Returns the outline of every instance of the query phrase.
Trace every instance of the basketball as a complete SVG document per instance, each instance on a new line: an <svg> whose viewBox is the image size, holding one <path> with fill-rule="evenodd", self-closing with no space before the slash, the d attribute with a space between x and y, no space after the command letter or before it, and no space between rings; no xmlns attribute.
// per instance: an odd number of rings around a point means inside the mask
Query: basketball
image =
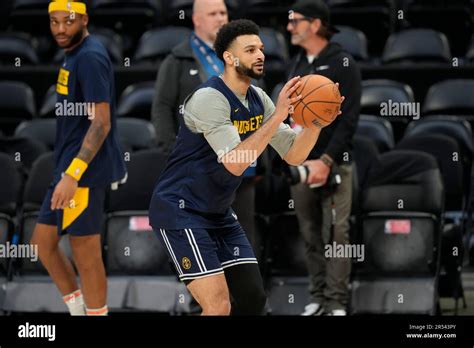
<svg viewBox="0 0 474 348"><path fill-rule="evenodd" d="M303 127L307 127L312 123L320 127L328 126L337 116L339 112L341 103L341 96L337 85L329 79L321 75L311 74L313 75L307 75L301 78L301 86L295 91L291 97L298 95L302 95L301 99L293 105L293 112L292 117L295 122Z"/></svg>

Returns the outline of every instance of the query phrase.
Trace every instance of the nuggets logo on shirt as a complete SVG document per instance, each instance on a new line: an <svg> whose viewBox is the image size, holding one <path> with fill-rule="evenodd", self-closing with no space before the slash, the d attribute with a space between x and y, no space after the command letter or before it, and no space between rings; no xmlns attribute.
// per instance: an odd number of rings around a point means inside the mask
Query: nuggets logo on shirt
<svg viewBox="0 0 474 348"><path fill-rule="evenodd" d="M240 135L241 134L246 134L247 132L251 132L255 131L260 128L263 122L263 115L259 115L257 116L252 117L248 120L235 120L234 119L233 124L237 129Z"/></svg>
<svg viewBox="0 0 474 348"><path fill-rule="evenodd" d="M56 88L56 92L59 94L64 95L68 95L68 88L69 76L70 72L63 68L60 68Z"/></svg>

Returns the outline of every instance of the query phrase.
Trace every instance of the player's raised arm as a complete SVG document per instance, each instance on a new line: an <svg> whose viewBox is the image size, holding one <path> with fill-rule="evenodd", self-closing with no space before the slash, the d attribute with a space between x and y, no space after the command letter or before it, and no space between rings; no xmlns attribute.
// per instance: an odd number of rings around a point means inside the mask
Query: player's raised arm
<svg viewBox="0 0 474 348"><path fill-rule="evenodd" d="M257 159L270 142L273 136L278 130L280 125L287 117L291 105L299 100L300 96L290 97L294 91L300 86L300 77L295 77L286 83L281 92L277 103L275 111L271 118L259 129L253 134L242 142L231 151L224 155L221 160L227 170L234 175L239 176ZM240 153L249 153L253 156L241 156ZM236 162L235 158L243 159Z"/></svg>

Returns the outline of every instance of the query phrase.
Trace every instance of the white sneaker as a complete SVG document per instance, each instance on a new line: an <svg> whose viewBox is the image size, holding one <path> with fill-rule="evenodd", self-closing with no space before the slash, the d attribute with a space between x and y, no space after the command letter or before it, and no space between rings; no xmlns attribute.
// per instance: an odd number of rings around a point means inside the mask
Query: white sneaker
<svg viewBox="0 0 474 348"><path fill-rule="evenodd" d="M305 311L300 315L305 316L317 316L322 315L322 314L324 310L322 306L318 303L311 303L305 306Z"/></svg>
<svg viewBox="0 0 474 348"><path fill-rule="evenodd" d="M347 314L346 310L342 309L335 309L333 310L326 315L333 316L346 316Z"/></svg>

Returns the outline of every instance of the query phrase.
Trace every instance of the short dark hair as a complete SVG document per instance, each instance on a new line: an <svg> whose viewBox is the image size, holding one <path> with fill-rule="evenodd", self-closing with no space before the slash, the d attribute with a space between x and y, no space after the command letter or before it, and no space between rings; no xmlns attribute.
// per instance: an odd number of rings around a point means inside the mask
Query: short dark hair
<svg viewBox="0 0 474 348"><path fill-rule="evenodd" d="M259 26L254 22L250 20L244 19L240 19L231 21L222 27L217 34L217 36L214 44L214 48L218 58L224 61L223 54L237 37L243 35L259 35Z"/></svg>

